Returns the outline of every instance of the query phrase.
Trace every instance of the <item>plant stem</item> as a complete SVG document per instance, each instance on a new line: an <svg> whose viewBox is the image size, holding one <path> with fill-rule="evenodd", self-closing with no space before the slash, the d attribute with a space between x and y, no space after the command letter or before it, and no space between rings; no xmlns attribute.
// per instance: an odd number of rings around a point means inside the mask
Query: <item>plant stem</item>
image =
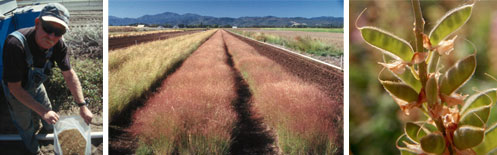
<svg viewBox="0 0 497 155"><path fill-rule="evenodd" d="M425 22L422 16L422 14L419 0L411 0L415 17L415 26L414 30L416 41L416 52L425 52L424 49L423 44L424 26ZM426 86L427 76L427 66L426 61L423 62L419 64L419 69L418 73L422 84L422 88L422 92ZM431 118L434 120L437 127L442 133L445 137L447 137L445 128L443 124L443 121L441 117L436 117L438 118ZM449 152L450 155L454 154L450 143L447 145Z"/></svg>
<svg viewBox="0 0 497 155"><path fill-rule="evenodd" d="M419 0L412 0L413 9L415 17L415 26L414 31L416 39L416 52L425 52L423 46L423 42L424 26L425 22L422 16L422 14ZM427 66L426 62L423 62L419 64L419 71L418 73L423 87L423 89L426 84L427 78Z"/></svg>

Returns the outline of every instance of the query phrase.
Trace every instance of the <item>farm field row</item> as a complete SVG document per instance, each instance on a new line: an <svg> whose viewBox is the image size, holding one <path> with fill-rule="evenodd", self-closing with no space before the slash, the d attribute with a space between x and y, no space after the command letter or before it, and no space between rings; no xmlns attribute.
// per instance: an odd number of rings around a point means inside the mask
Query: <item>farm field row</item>
<svg viewBox="0 0 497 155"><path fill-rule="evenodd" d="M144 43L138 46L131 46L127 48L119 49L109 53L109 82L109 96L109 122L112 122L114 117L121 115L121 112L127 108L131 102L136 101L152 88L157 81L162 79L163 76L189 56L192 52L213 34L214 30L181 36L165 40L162 40Z"/></svg>
<svg viewBox="0 0 497 155"><path fill-rule="evenodd" d="M183 31L185 30L173 29L164 29L162 30L152 30L134 31L125 31L113 32L109 32L109 39L112 38L125 37L140 36L144 35L160 33L167 32L172 32Z"/></svg>
<svg viewBox="0 0 497 155"><path fill-rule="evenodd" d="M165 31L149 33L140 35L134 35L117 37L109 38L109 52L114 52L116 49L123 48L148 42L153 41L162 40L179 36L181 36L198 32L203 31L201 30L191 30L183 31L165 30Z"/></svg>
<svg viewBox="0 0 497 155"><path fill-rule="evenodd" d="M342 141L343 81L343 73L321 68L317 65L293 58L288 60L288 55L274 53L276 49L261 48L247 40L237 37L223 30L219 30L203 44L171 74L167 76L155 93L149 97L133 116L133 122L128 130L139 139L137 149L127 153L146 154L150 153L167 154L173 153L206 154L222 154L233 153L238 154L263 153L306 154L340 153L343 147ZM313 70L324 70L317 74L312 74ZM311 76L317 76L322 80L310 79ZM111 143L111 148L123 148L123 146L115 146ZM273 56L261 55L261 53L272 53ZM299 63L296 68L288 63ZM111 73L113 69L111 63L109 68ZM287 57L278 59L274 57ZM196 152L200 150L207 152Z"/></svg>
<svg viewBox="0 0 497 155"><path fill-rule="evenodd" d="M260 41L265 42L286 48L314 58L333 65L337 66L342 67L343 63L343 33L317 32L292 31L283 29L281 30L252 29L230 29L230 31L234 32L247 37Z"/></svg>

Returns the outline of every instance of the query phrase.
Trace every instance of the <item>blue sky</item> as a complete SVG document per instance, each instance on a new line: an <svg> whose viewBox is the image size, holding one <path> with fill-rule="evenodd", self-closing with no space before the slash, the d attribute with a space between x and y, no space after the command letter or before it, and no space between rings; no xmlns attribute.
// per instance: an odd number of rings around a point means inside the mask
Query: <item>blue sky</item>
<svg viewBox="0 0 497 155"><path fill-rule="evenodd" d="M136 18L145 15L151 15L166 12L171 12L180 14L191 13L207 16L222 17L231 17L235 18L247 16L253 17L257 16L298 17L315 17L326 16L343 17L343 0L260 0L185 0L109 0L109 15L111 16Z"/></svg>

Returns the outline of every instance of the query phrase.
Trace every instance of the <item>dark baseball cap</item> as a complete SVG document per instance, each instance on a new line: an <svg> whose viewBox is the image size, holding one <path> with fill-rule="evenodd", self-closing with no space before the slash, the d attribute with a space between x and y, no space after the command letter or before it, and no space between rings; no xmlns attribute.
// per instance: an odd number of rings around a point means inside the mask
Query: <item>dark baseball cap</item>
<svg viewBox="0 0 497 155"><path fill-rule="evenodd" d="M55 22L60 24L64 26L66 29L67 30L69 29L68 25L69 23L69 19L70 15L68 10L62 5L58 3L50 3L46 5L42 10L39 17L40 19L41 17L42 21L46 21Z"/></svg>

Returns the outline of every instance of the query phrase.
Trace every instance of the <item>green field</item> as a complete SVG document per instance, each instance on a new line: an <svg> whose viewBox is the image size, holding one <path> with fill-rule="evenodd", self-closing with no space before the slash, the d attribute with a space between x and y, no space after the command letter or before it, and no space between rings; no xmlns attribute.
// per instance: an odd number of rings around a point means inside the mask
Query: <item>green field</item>
<svg viewBox="0 0 497 155"><path fill-rule="evenodd" d="M265 30L270 30L287 31L296 31L313 32L327 32L338 33L342 33L344 32L343 28L262 28Z"/></svg>

